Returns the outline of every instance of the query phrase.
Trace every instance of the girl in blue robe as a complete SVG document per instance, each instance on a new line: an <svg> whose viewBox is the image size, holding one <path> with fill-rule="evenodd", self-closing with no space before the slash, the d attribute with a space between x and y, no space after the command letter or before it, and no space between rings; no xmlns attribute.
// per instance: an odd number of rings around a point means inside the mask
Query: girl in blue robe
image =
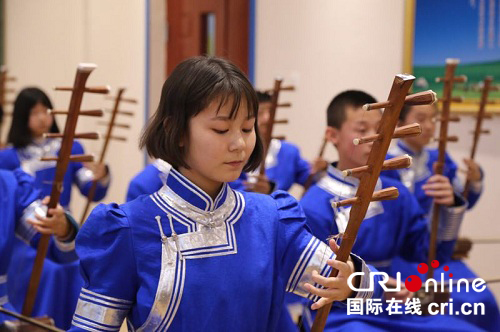
<svg viewBox="0 0 500 332"><path fill-rule="evenodd" d="M44 267L52 262L65 263L75 261L77 257L74 248L74 239L78 230L76 222L66 213L60 205L51 212L52 218L44 218L46 208L41 199L41 192L33 188L33 178L19 169L12 171L0 170L0 222L0 305L12 311L17 311L9 301L8 278L7 271L10 266L17 266L18 262L12 256L14 246L15 236L35 248L37 247L40 236L38 229L46 234L55 234L56 236L51 238L47 259L45 260ZM15 318L0 313L0 322L7 320L12 320ZM44 289L48 280L42 277L39 290ZM67 308L60 308L60 310L67 310ZM40 314L47 315L47 311Z"/></svg>
<svg viewBox="0 0 500 332"><path fill-rule="evenodd" d="M258 102L250 82L238 68L225 60L209 57L194 57L186 60L177 66L164 84L158 110L146 129L141 142L151 156L167 161L172 167L162 188L151 195L143 195L125 204L99 205L91 214L77 237L77 250L85 283L75 312L71 331L117 331L126 317L129 330L154 331L274 331L282 308L285 292L291 292L316 300L313 310L333 300L343 300L350 296L366 298L373 296L373 292L352 293L345 280L354 270L370 272L362 260L354 256L346 263L330 260L335 255L330 247L310 234L305 226L305 219L299 204L283 190L267 195L233 190L227 183L237 178L242 171L249 171L259 166L263 151L256 123ZM337 278L326 278L333 267L340 269L342 275ZM365 286L368 278L360 278L359 283ZM375 296L381 295L378 287Z"/></svg>
<svg viewBox="0 0 500 332"><path fill-rule="evenodd" d="M4 150L0 151L0 169L14 170L19 167L35 178L34 186L42 191L42 195L50 195L53 180L55 176L55 162L40 161L40 157L57 156L61 145L61 139L46 139L43 135L48 132L56 134L59 130L54 118L49 111L53 106L47 95L41 89L29 87L22 90L15 100L12 123L8 136L9 147ZM75 308L82 282L80 276L77 261L69 264L47 264L43 271L43 276L47 281L44 288L40 289L39 299L35 305L34 312L37 316L43 312L54 318L57 326L67 329L71 322L71 316L68 312ZM93 178L99 179L94 199L96 201L103 199L109 186L109 177L106 166L91 163L70 162L63 181L63 188L59 203L66 209L69 209L72 185L75 184L83 195L88 195ZM13 252L13 260L20 263L9 268L9 292L11 304L21 311L23 304L36 251L26 245L21 241L16 239ZM83 146L75 140L70 154L84 154ZM60 290L64 284L64 292L60 291L55 295L53 290ZM61 308L71 308L62 312Z"/></svg>

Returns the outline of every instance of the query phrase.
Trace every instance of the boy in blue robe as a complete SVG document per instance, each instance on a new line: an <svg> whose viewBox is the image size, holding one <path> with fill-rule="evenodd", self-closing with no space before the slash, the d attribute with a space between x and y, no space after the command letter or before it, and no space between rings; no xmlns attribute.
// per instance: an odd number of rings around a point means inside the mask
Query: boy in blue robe
<svg viewBox="0 0 500 332"><path fill-rule="evenodd" d="M355 146L353 140L360 137L375 134L382 115L378 109L367 112L362 109L363 104L376 102L374 98L361 91L350 90L337 95L330 104L327 111L327 123L326 138L337 148L339 160L328 167L327 174L308 190L300 202L307 217L307 223L316 237L325 240L333 234L344 233L349 217L350 207L332 208L331 202L353 197L356 193L359 182L359 178L342 175L343 170L362 166L366 164L372 143ZM359 231L353 252L359 254L379 270L390 273L393 259L399 255L413 262L427 262L429 235L426 217L413 195L398 181L386 177L382 174L374 190L378 190L394 186L399 190L399 197L395 200L371 203ZM441 262L449 260L467 203L459 196L455 196L448 181L443 177L437 180L437 189L445 194L440 196L441 202L447 206L442 207L437 259ZM329 315L326 330L351 327L366 330L378 330L377 326L384 326L385 330L397 325L403 330L422 329L420 324L413 325L412 319L399 319L382 315L371 315L361 316L359 321L350 321L345 309L334 308ZM434 316L431 321L434 327L445 327L451 322L440 316ZM404 287L399 293L386 293L388 298L406 299L410 294Z"/></svg>
<svg viewBox="0 0 500 332"><path fill-rule="evenodd" d="M390 148L388 157L399 156L407 153L414 159L411 168L385 172L386 174L400 181L414 194L425 213L429 216L433 201L436 194L430 187L433 182L433 165L437 160L438 153L437 149L427 147L434 135L436 127L434 119L437 113L434 105L426 105L422 106L404 106L400 115L400 126L418 122L422 128L422 135L397 140L395 145ZM451 296L456 307L460 307L463 303L483 303L485 307L485 315L456 315L488 331L500 331L500 313L497 302L492 292L488 288L482 292L453 292ZM478 164L471 160L464 160L469 169L468 177L471 181L471 188L468 194L469 210L476 204L482 192L484 175ZM457 195L462 193L463 186L457 174L457 164L446 154L444 173L448 179ZM453 259L446 264L453 273L453 277L456 281L461 278L474 279L478 277L462 260ZM393 261L393 269L402 273L402 277L418 274L417 265L399 257ZM449 275L443 269L445 265L441 265L434 273L439 277L443 273L447 281Z"/></svg>

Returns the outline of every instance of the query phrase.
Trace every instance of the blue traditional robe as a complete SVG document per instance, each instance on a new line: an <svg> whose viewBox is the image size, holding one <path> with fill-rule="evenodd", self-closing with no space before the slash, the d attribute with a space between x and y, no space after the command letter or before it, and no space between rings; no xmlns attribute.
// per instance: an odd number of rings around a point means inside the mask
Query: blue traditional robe
<svg viewBox="0 0 500 332"><path fill-rule="evenodd" d="M312 236L306 229L304 215L298 203L287 193L280 191L270 195L234 191L225 183L214 200L175 169L171 169L163 187L149 196L145 195L123 205L111 204L96 207L79 233L76 245L85 282L74 317L71 331L117 331L126 316L129 330L147 331L160 330L184 331L274 331L281 311L285 292L293 292L305 297L315 298L303 289L303 284L310 279L311 270L316 269L323 275L329 274L331 269L325 261L335 256L326 244ZM369 271L360 258L352 256L357 270ZM373 292L358 292L357 297L366 298L372 296ZM366 286L367 278L363 278L361 284Z"/></svg>
<svg viewBox="0 0 500 332"><path fill-rule="evenodd" d="M30 218L34 219L35 212L41 215L46 213L40 199L41 198L40 191L33 189L33 178L19 169L12 172L0 169L0 253L0 305L8 309L16 311L9 301L8 277L7 272L9 266L16 267L19 263L13 259L12 255L14 244L15 236L35 248L37 247L40 236L31 224L26 221ZM74 240L71 239L67 242L61 242L51 237L51 241L49 246L48 257L45 261L44 268L54 262L65 263L77 260L77 258L74 248ZM40 290L46 288L47 278L42 278L40 284ZM15 318L0 314L0 322L7 320L12 320ZM42 309L36 314L49 314ZM54 289L51 289L55 299L57 296ZM65 307L58 310L67 310ZM28 272L31 273L31 266ZM77 229L76 225L73 226Z"/></svg>
<svg viewBox="0 0 500 332"><path fill-rule="evenodd" d="M81 286L83 282L80 277L78 261L66 264L47 264L43 270L42 277L45 286L39 290L38 298L34 308L34 314L39 315L45 313L54 318L57 326L64 329L69 328L71 321L71 311L75 308ZM44 197L50 194L55 174L56 162L39 161L41 157L58 156L61 144L61 139L48 139L41 143L33 143L22 149L10 148L0 151L0 169L7 169L12 170L20 167L25 172L34 176L34 187L40 189ZM21 241L16 238L12 255L12 259L18 263L9 267L9 290L10 302L17 310L21 311L29 281L30 273L36 254L35 250L27 246ZM90 189L93 178L93 173L79 162L70 162L63 181L63 188L60 198L60 204L68 210L70 204L72 184L76 184L82 194L87 195ZM108 188L108 184L104 185L99 182L93 200L98 201L104 198ZM84 154L82 145L75 141L71 150L71 155ZM54 295L54 290L57 290L57 295Z"/></svg>
<svg viewBox="0 0 500 332"><path fill-rule="evenodd" d="M413 195L399 181L381 176L378 180L375 190L379 190L394 186L399 190L399 197L395 200L370 203L366 216L360 227L356 241L353 248L353 253L359 255L379 270L390 273L392 260L399 255L411 261L419 262L427 262L427 257L429 242L428 222L422 210ZM340 170L330 165L326 175L309 189L300 202L307 217L307 223L311 228L313 235L324 241L332 234L343 233L346 229L351 207L341 207L334 210L331 206L331 202L354 197L360 180L353 177L344 177ZM442 262L448 260L451 256L460 225L466 206L464 201L458 206L441 209L441 219L437 259ZM353 318L348 316L346 309L336 308L329 315L325 331L336 330L341 330L342 324L350 322ZM393 327L394 320L386 320L379 316L360 316L356 328L370 329L364 325L365 320L383 320L382 325L386 329ZM407 325L406 329L411 329L411 325Z"/></svg>

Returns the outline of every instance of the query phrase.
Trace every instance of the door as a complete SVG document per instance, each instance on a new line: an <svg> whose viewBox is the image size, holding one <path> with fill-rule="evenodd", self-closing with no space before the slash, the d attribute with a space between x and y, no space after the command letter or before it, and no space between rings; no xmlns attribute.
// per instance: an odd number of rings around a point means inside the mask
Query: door
<svg viewBox="0 0 500 332"><path fill-rule="evenodd" d="M249 38L249 26L250 0L167 0L167 23L168 29L166 69L167 67L167 76L179 62L189 57L204 54L220 56L229 59L248 74Z"/></svg>

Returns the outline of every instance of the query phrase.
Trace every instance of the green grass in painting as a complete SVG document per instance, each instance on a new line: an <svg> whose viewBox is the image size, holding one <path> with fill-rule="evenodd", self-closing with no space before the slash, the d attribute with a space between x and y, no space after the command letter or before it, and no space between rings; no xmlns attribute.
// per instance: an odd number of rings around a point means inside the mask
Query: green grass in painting
<svg viewBox="0 0 500 332"><path fill-rule="evenodd" d="M493 76L494 80L494 84L500 83L500 61L493 62L458 65L455 75L466 75L468 79L467 83L459 84L455 84L453 96L461 96L465 98L478 99L481 97L481 92L473 88L487 76ZM418 66L414 67L414 75L417 80L414 85L414 91L416 92L428 89L433 89L440 97L442 93L443 83L435 83L435 78L438 77L443 76L445 68L444 66ZM424 77L428 84L426 88L418 86L418 79ZM500 98L500 91L495 92L490 92L489 98Z"/></svg>

